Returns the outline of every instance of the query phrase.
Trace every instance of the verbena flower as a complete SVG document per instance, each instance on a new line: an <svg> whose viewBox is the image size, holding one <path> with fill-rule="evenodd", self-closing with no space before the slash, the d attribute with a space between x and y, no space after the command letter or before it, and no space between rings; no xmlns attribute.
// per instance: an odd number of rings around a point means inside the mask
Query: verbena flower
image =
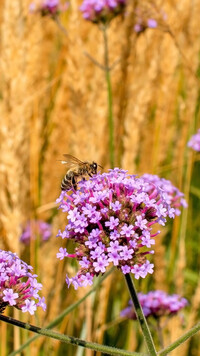
<svg viewBox="0 0 200 356"><path fill-rule="evenodd" d="M136 24L135 23L134 28L135 32L139 33L144 31L148 28L152 28L153 29L157 28L158 25L156 20L152 18L151 20L151 18L147 19L138 18Z"/></svg>
<svg viewBox="0 0 200 356"><path fill-rule="evenodd" d="M165 28L166 26L166 22L167 15L162 10L158 11L154 11L156 10L150 5L151 6L146 8L141 6L135 9L135 20L134 31L139 34L149 28L151 29L160 28Z"/></svg>
<svg viewBox="0 0 200 356"><path fill-rule="evenodd" d="M171 316L176 314L189 303L185 298L183 298L176 294L169 295L163 291L158 290L156 291L150 291L148 294L138 293L138 298L146 318L151 317L157 319L163 316ZM128 307L121 311L121 316L126 317L132 319L136 319L136 315L134 309L132 300L130 300Z"/></svg>
<svg viewBox="0 0 200 356"><path fill-rule="evenodd" d="M83 14L83 16L85 19L90 21L94 23L106 23L110 22L113 18L123 12L124 9L126 5L126 0L83 0L83 2L80 8L80 10Z"/></svg>
<svg viewBox="0 0 200 356"><path fill-rule="evenodd" d="M36 310L38 306L41 306L44 311L46 306L44 299L39 297L38 291L42 289L42 284L37 282L36 275L31 274L32 267L28 265L23 261L14 253L7 251L0 250L0 313L2 313L6 306L13 306L19 309L23 312L28 311L32 316Z"/></svg>
<svg viewBox="0 0 200 356"><path fill-rule="evenodd" d="M188 147L189 147L198 152L200 152L200 129L198 129L197 133L192 136L188 143Z"/></svg>
<svg viewBox="0 0 200 356"><path fill-rule="evenodd" d="M41 14L43 16L49 16L54 17L58 15L59 15L59 13L66 11L68 8L68 2L61 4L59 0L44 0L42 1L34 2L30 4L29 8L30 12L36 13L37 12Z"/></svg>
<svg viewBox="0 0 200 356"><path fill-rule="evenodd" d="M27 245L30 244L30 240L33 239L35 240L37 236L39 237L40 241L40 242L44 242L48 240L51 237L52 231L51 225L41 220L35 220L33 221L29 221L26 225L20 237L20 241L25 244Z"/></svg>
<svg viewBox="0 0 200 356"><path fill-rule="evenodd" d="M152 234L152 227L154 224L165 225L167 216L174 217L177 212L172 205L165 188L148 181L146 177L138 178L135 176L127 174L127 171L116 168L107 173L99 174L92 177L87 181L83 181L79 182L77 191L73 190L71 196L63 191L57 201L60 205L60 207L67 215L68 222L64 231L59 231L58 236L74 241L77 245L73 254L68 253L66 248L60 248L57 257L61 259L65 257L73 258L77 259L81 267L76 276L72 278L66 277L66 281L68 285L72 284L76 290L80 286L92 285L94 276L104 273L109 265L112 264L121 270L124 274L133 273L136 279L140 277L144 278L149 273L153 273L153 264L148 261L147 256L154 253L152 247L155 243L154 237L160 233L157 229Z"/></svg>
<svg viewBox="0 0 200 356"><path fill-rule="evenodd" d="M163 193L162 195L163 199L163 203L162 203L167 210L170 207L174 208L174 211L175 215L180 215L181 212L179 208L182 206L182 207L187 208L187 203L185 199L184 200L184 195L183 193L179 191L179 189L174 186L173 185L170 181L160 177L156 175L146 174L145 174L141 177L146 181L148 181L151 186L149 193L153 191L155 186L159 187L159 188ZM173 217L174 216L170 216L170 210L169 212L169 217Z"/></svg>

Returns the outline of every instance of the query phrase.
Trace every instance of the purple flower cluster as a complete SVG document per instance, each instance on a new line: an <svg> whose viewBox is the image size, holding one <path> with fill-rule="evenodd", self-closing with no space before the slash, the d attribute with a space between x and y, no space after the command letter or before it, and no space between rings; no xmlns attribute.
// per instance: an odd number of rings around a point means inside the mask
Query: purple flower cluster
<svg viewBox="0 0 200 356"><path fill-rule="evenodd" d="M156 20L152 18L145 19L143 18L138 18L137 21L134 26L134 30L136 33L140 33L145 31L148 28L154 29L157 28L158 25Z"/></svg>
<svg viewBox="0 0 200 356"><path fill-rule="evenodd" d="M50 16L54 17L58 15L58 14L67 10L68 8L68 3L61 4L59 0L44 0L37 3L31 3L29 7L30 12L34 12L33 13L37 12L41 14L43 16Z"/></svg>
<svg viewBox="0 0 200 356"><path fill-rule="evenodd" d="M69 254L65 248L60 248L57 257L61 259L65 257L69 257L77 259L81 267L76 276L72 278L66 277L68 287L72 284L76 290L80 286L92 285L94 276L105 272L110 263L118 267L124 274L133 273L136 279L140 277L144 278L149 273L153 273L153 265L146 258L148 254L153 254L152 246L155 242L154 237L159 234L159 230L152 234L152 225L156 224L165 225L166 217L175 217L176 211L170 204L170 199L166 200L168 196L167 192L146 179L127 174L127 171L116 168L107 173L99 174L92 177L87 181L83 181L79 182L78 190L69 195L65 192L61 192L61 194L57 201L60 205L60 207L67 215L68 222L64 231L59 231L58 236L72 240L78 244L73 254Z"/></svg>
<svg viewBox="0 0 200 356"><path fill-rule="evenodd" d="M149 9L147 6L147 8L140 6L135 11L135 22L134 31L139 34L143 32L147 29L149 28L153 29L158 28L165 28L167 15L162 10L162 9L159 11L155 11L154 7L150 6Z"/></svg>
<svg viewBox="0 0 200 356"><path fill-rule="evenodd" d="M188 147L189 147L198 152L200 152L200 129L198 129L197 133L191 137L191 138L188 143Z"/></svg>
<svg viewBox="0 0 200 356"><path fill-rule="evenodd" d="M187 208L187 203L185 199L183 198L184 194L181 192L175 186L174 187L170 181L160 177L156 175L146 174L145 174L141 177L151 185L149 192L151 194L155 187L155 186L159 188L163 193L162 196L163 200L163 204L166 209L170 207L174 208L174 212L173 213L178 216L181 212L179 208L182 206L182 207ZM170 216L170 210L169 212L169 217L173 217L174 216Z"/></svg>
<svg viewBox="0 0 200 356"><path fill-rule="evenodd" d="M24 229L20 238L20 241L26 245L30 244L30 240L33 239L35 240L38 235L39 237L41 242L44 242L48 240L51 236L52 232L51 225L43 221L39 220L34 220L36 221L29 221L26 225Z"/></svg>
<svg viewBox="0 0 200 356"><path fill-rule="evenodd" d="M156 291L150 291L148 294L138 293L138 297L145 316L146 317L152 316L156 319L165 316L171 316L176 314L189 303L185 298L181 298L178 294L169 295L163 291L158 290ZM129 301L129 306L122 311L120 316L125 317L136 320L136 315L134 311L133 304L132 300Z"/></svg>
<svg viewBox="0 0 200 356"><path fill-rule="evenodd" d="M36 275L31 274L32 267L28 265L23 261L14 253L7 251L0 250L0 313L2 313L6 306L13 306L19 309L23 312L29 312L32 316L36 310L38 306L41 306L44 311L46 310L46 306L44 298L40 298L38 294L39 290L42 288L42 284L37 282Z"/></svg>
<svg viewBox="0 0 200 356"><path fill-rule="evenodd" d="M113 18L122 13L126 5L126 0L83 0L83 2L80 8L80 10L83 14L84 19L88 20L94 23L106 23L110 22Z"/></svg>

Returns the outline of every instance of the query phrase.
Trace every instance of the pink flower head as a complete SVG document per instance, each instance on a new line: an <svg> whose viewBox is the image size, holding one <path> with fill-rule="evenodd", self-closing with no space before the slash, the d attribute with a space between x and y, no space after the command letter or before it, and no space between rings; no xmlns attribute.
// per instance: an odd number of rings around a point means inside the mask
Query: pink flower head
<svg viewBox="0 0 200 356"><path fill-rule="evenodd" d="M146 174L145 174L141 177L145 180L148 181L151 187L150 191L148 192L153 194L155 187L160 190L160 194L162 195L162 204L159 205L162 206L162 210L165 209L167 210L167 215L170 217L174 217L174 215L180 215L181 211L180 210L181 207L187 208L187 203L185 199L184 198L184 194L169 181L156 175Z"/></svg>
<svg viewBox="0 0 200 356"><path fill-rule="evenodd" d="M52 232L52 230L51 225L41 220L34 220L28 222L23 230L22 234L20 237L20 241L26 245L28 245L30 244L30 240L33 239L35 240L38 236L39 238L41 243L46 241L50 239Z"/></svg>
<svg viewBox="0 0 200 356"><path fill-rule="evenodd" d="M159 12L155 11L154 10L150 3L147 7L141 4L140 3L140 7L136 8L135 13L135 20L134 31L139 34L143 32L148 29L165 28L166 24L167 15L162 10L162 8Z"/></svg>
<svg viewBox="0 0 200 356"><path fill-rule="evenodd" d="M30 4L29 9L32 13L38 12L43 16L49 16L54 17L58 15L58 14L67 10L68 8L68 4L67 2L63 4L60 3L60 0L45 0L35 3L34 2Z"/></svg>
<svg viewBox="0 0 200 356"><path fill-rule="evenodd" d="M138 178L135 176L127 174L127 171L116 168L106 173L99 173L88 180L84 180L78 183L78 190L73 190L70 196L67 192L62 192L58 200L60 207L67 216L67 223L64 232L59 231L58 236L72 240L77 244L74 253L69 255L66 250L61 249L57 256L62 259L64 257L77 259L81 267L76 276L73 278L66 277L67 285L73 284L76 289L80 286L84 286L92 281L93 277L104 273L109 265L113 264L125 274L130 272L137 278L145 278L147 274L153 273L153 264L146 258L154 252L152 248L155 243L154 237L159 234L159 230L152 232L152 224L165 225L166 221L166 217L174 217L176 212L173 207L174 201L166 190L164 185L161 190L159 185L151 182L145 177Z"/></svg>
<svg viewBox="0 0 200 356"><path fill-rule="evenodd" d="M40 299L38 292L42 289L42 284L38 283L36 278L34 278L38 276L31 274L32 267L28 265L23 261L14 253L7 251L0 250L0 313L2 313L6 306L13 306L21 310L24 312L28 311L32 316L39 305L45 310L46 306L44 300L44 298Z"/></svg>
<svg viewBox="0 0 200 356"><path fill-rule="evenodd" d="M83 14L83 16L85 19L90 21L94 23L107 23L111 21L114 17L123 12L124 9L126 5L126 0L83 0L83 2L80 8L80 10Z"/></svg>
<svg viewBox="0 0 200 356"><path fill-rule="evenodd" d="M188 143L188 147L189 147L198 152L200 152L200 129L198 129L197 133L192 136Z"/></svg>
<svg viewBox="0 0 200 356"><path fill-rule="evenodd" d="M150 291L148 294L138 293L138 297L145 316L146 318L151 316L156 319L165 316L170 316L175 315L183 308L189 303L185 298L181 298L178 294L169 295L163 291L158 290L156 291ZM134 311L132 300L129 301L129 306L121 311L121 316L126 317L132 319L136 319L136 315Z"/></svg>

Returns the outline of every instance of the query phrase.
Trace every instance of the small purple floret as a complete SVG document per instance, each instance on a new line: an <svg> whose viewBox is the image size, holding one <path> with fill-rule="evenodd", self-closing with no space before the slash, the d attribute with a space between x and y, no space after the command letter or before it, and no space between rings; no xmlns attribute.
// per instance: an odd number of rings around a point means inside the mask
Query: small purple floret
<svg viewBox="0 0 200 356"><path fill-rule="evenodd" d="M14 299L17 299L19 295L17 294L19 293L14 293L12 289L7 289L3 291L3 300L4 302L8 302L10 305L11 306L15 305L16 304L16 300Z"/></svg>
<svg viewBox="0 0 200 356"><path fill-rule="evenodd" d="M157 26L157 21L154 19L148 19L147 22L148 27L151 28L156 28Z"/></svg>

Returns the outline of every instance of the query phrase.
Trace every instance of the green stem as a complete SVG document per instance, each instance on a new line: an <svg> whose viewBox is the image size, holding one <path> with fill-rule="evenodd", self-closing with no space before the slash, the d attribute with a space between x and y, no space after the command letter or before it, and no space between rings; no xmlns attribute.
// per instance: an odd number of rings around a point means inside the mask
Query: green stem
<svg viewBox="0 0 200 356"><path fill-rule="evenodd" d="M58 15L55 16L51 18L53 18L53 19L56 23L58 27L61 31L61 32L65 33L64 34L68 39L69 41L69 38L68 33L66 29L62 24L60 21L60 19Z"/></svg>
<svg viewBox="0 0 200 356"><path fill-rule="evenodd" d="M160 324L160 319L158 319L160 318L156 319L156 327L159 343L161 348L164 348L164 346L163 333L162 328Z"/></svg>
<svg viewBox="0 0 200 356"><path fill-rule="evenodd" d="M89 342L70 336L65 335L49 330L42 328L37 327L33 325L16 320L8 316L0 315L0 320L4 321L4 322L8 323L35 333L55 339L65 343L80 346L91 349L97 351L112 355L137 356L144 356L141 354L127 351L95 343Z"/></svg>
<svg viewBox="0 0 200 356"><path fill-rule="evenodd" d="M105 73L107 86L108 104L108 116L109 136L109 149L110 167L114 169L114 126L113 119L112 100L112 90L110 74L109 59L108 41L107 32L107 26L105 25L101 27L103 33L104 43L104 57Z"/></svg>
<svg viewBox="0 0 200 356"><path fill-rule="evenodd" d="M140 324L143 334L144 338L146 342L149 353L150 356L156 356L157 354L155 347L149 328L145 317L141 306L130 274L125 274L125 278L131 297L132 300L135 308L135 312L138 320Z"/></svg>
<svg viewBox="0 0 200 356"><path fill-rule="evenodd" d="M175 349L186 341L192 336L200 330L200 323L198 323L192 328L184 334L174 342L163 350L158 352L158 355L161 356L165 356L170 352Z"/></svg>

